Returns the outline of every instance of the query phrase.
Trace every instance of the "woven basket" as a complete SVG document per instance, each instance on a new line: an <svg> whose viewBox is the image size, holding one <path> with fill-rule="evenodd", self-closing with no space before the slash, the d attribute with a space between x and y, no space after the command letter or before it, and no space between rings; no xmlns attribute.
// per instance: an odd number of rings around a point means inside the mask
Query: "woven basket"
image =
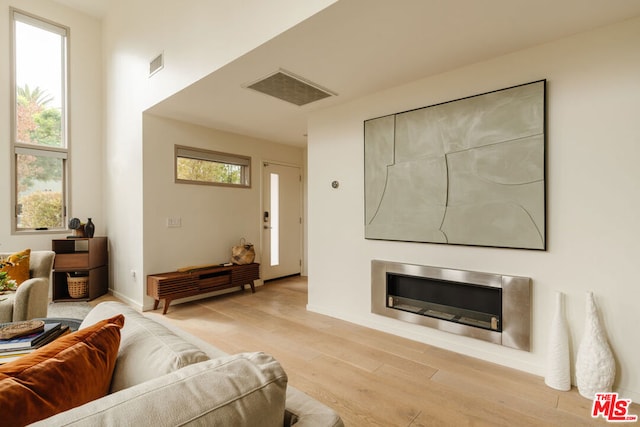
<svg viewBox="0 0 640 427"><path fill-rule="evenodd" d="M68 274L67 281L68 288L68 292L71 298L82 298L87 296L88 286L88 282L89 278L86 276L73 277Z"/></svg>

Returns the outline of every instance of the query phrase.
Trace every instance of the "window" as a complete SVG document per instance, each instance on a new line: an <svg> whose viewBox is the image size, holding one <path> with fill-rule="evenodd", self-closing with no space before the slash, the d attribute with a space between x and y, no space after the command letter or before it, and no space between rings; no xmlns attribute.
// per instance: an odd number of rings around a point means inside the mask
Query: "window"
<svg viewBox="0 0 640 427"><path fill-rule="evenodd" d="M271 215L270 222L270 266L279 266L280 242L280 215L279 210L280 204L280 197L279 193L280 187L280 175L277 173L270 173L270 211Z"/></svg>
<svg viewBox="0 0 640 427"><path fill-rule="evenodd" d="M68 29L11 9L13 58L12 65L12 141L14 194L13 199L15 210L13 229L17 231L64 229L67 200L67 171L68 149L67 124L67 75Z"/></svg>
<svg viewBox="0 0 640 427"><path fill-rule="evenodd" d="M206 150L180 146L175 146L175 172L176 182L181 183L190 183L244 187L250 187L250 174L251 158L249 157Z"/></svg>

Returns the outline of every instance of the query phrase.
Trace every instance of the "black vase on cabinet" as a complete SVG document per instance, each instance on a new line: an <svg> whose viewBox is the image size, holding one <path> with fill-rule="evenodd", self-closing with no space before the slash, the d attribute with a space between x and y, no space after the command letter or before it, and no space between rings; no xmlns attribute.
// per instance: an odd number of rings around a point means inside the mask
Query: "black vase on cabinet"
<svg viewBox="0 0 640 427"><path fill-rule="evenodd" d="M95 230L95 226L91 218L88 218L88 220L86 224L85 225L85 237L92 238L94 235Z"/></svg>

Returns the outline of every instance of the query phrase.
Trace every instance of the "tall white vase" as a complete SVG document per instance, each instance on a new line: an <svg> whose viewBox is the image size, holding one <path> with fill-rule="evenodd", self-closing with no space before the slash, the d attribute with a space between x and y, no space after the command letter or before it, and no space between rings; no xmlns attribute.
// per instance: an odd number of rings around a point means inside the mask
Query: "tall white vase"
<svg viewBox="0 0 640 427"><path fill-rule="evenodd" d="M545 384L552 388L563 391L567 391L571 389L571 371L568 327L564 312L563 292L556 292L555 299L555 309L551 324L547 350L547 362L545 380Z"/></svg>
<svg viewBox="0 0 640 427"><path fill-rule="evenodd" d="M586 300L586 309L585 328L583 337L579 347L576 362L576 377L578 390L581 395L592 400L597 392L611 392L613 383L615 378L615 363L611 349L608 343L606 333L600 322L597 309L592 292L588 292Z"/></svg>

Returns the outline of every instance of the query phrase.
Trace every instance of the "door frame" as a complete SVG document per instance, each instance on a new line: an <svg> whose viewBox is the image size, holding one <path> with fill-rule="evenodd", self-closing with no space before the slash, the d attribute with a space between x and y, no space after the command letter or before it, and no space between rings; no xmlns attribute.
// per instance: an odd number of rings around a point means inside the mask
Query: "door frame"
<svg viewBox="0 0 640 427"><path fill-rule="evenodd" d="M260 237L260 258L261 262L265 262L263 256L265 245L265 241L263 225L263 214L266 208L264 198L265 186L269 184L265 180L264 170L266 165L270 164L287 167L294 167L300 169L300 181L298 199L301 220L300 225L300 240L299 244L300 254L300 275L302 275L306 269L306 214L304 200L304 195L306 178L304 165L296 163L286 162L275 160L262 159L260 163L261 170L260 171L260 214L258 219L259 223Z"/></svg>

